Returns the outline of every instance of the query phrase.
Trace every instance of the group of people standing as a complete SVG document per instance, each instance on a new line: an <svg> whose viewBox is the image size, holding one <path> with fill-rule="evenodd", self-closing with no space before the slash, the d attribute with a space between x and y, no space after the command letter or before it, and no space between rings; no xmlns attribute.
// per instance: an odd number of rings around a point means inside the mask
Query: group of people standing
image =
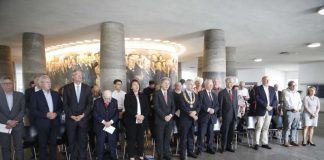
<svg viewBox="0 0 324 160"><path fill-rule="evenodd" d="M292 145L298 146L296 136L300 118L300 114L302 107L305 123L303 145L309 144L315 146L312 140L313 128L317 126L318 116L320 108L319 100L315 95L316 89L312 87L308 88L308 93L303 102L296 88L296 83L292 81L288 83L288 88L281 92L275 87L269 86L269 80L267 76L262 77L262 85L256 87L249 92L244 86L244 82L240 82L239 86L235 86L232 78L225 78L225 89L220 88L219 81L206 78L205 82L188 79L184 82L176 82L173 91L170 87L172 81L167 77L161 78L157 90L154 81L150 81L148 87L141 92L141 83L135 79L130 82L130 92L121 91L123 82L117 78L114 82L114 91L108 90L101 91L97 85L91 87L84 83L81 70L74 70L72 76L72 83L63 86L60 93L51 89L51 78L46 75L37 76L34 81L36 85L26 90L25 95L13 90L13 82L11 78L6 76L1 78L0 104L0 123L5 125L6 129L12 129L11 134L5 133L0 133L0 138L3 160L10 160L10 152L11 136L14 141L15 157L20 160L24 158L22 142L24 125L23 118L27 114L31 125L36 127L38 132L39 158L42 160L47 158L47 145L49 145L50 159L56 160L56 138L59 133L63 115L65 119L65 124L68 142L67 152L72 160L78 159L82 160L86 159L89 126L94 131L96 139L96 153L99 160L104 159L105 143L108 143L110 159L117 159L117 145L119 141L125 141L124 137L120 138L119 134L126 130L126 152L130 160L144 159L144 134L148 132L156 143L157 153L157 158L163 160L171 160L170 142L174 127L178 127L180 134L180 159L185 160L187 156L196 158L204 151L210 154L215 154L215 137L214 132L215 124L221 125L220 131L221 135L221 145L220 152L235 152L232 142L234 135L234 131L244 124L244 116L256 116L255 143L254 149L258 150L260 143L262 148L271 149L268 142L269 136L268 130L274 115L284 117L284 146L288 147ZM197 142L193 139L197 131Z"/></svg>

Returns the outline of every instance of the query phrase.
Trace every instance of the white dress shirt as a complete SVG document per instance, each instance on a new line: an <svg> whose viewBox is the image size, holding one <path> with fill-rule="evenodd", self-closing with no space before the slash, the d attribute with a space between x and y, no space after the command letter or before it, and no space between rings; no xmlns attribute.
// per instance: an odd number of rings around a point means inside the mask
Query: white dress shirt
<svg viewBox="0 0 324 160"><path fill-rule="evenodd" d="M189 95L190 101L192 101L192 91L190 91L186 89L187 94Z"/></svg>
<svg viewBox="0 0 324 160"><path fill-rule="evenodd" d="M35 85L34 90L35 92L40 91L38 90L42 90L36 86Z"/></svg>
<svg viewBox="0 0 324 160"><path fill-rule="evenodd" d="M13 92L5 92L7 102L10 112L12 110L13 104Z"/></svg>
<svg viewBox="0 0 324 160"><path fill-rule="evenodd" d="M265 92L267 100L267 106L270 106L270 98L269 87L268 86L264 86L263 84L263 88Z"/></svg>
<svg viewBox="0 0 324 160"><path fill-rule="evenodd" d="M238 89L237 93L239 97L240 96L250 98L249 95L248 89L246 88L242 88L244 89Z"/></svg>
<svg viewBox="0 0 324 160"><path fill-rule="evenodd" d="M112 97L117 100L118 106L118 110L120 110L125 111L124 102L126 92L122 91L122 90L120 91L114 90L112 94Z"/></svg>
<svg viewBox="0 0 324 160"><path fill-rule="evenodd" d="M299 110L301 109L302 103L300 95L297 91L291 91L290 89L286 89L284 95L284 99L285 109L288 110L296 109Z"/></svg>
<svg viewBox="0 0 324 160"><path fill-rule="evenodd" d="M45 96L48 106L49 110L49 112L53 112L54 108L53 103L52 96L50 91L47 91L43 90L43 92Z"/></svg>
<svg viewBox="0 0 324 160"><path fill-rule="evenodd" d="M74 83L75 91L77 99L78 103L79 101L79 100L81 93L81 83L79 84ZM79 93L78 91L79 89Z"/></svg>

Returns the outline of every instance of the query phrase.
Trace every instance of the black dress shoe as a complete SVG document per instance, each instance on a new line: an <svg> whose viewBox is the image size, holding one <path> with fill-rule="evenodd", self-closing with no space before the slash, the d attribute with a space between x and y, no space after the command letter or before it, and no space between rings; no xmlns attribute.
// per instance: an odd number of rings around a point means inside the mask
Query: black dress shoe
<svg viewBox="0 0 324 160"><path fill-rule="evenodd" d="M263 145L260 147L268 149L273 149L268 145Z"/></svg>
<svg viewBox="0 0 324 160"><path fill-rule="evenodd" d="M196 155L200 155L201 154L201 150L197 150L196 153Z"/></svg>
<svg viewBox="0 0 324 160"><path fill-rule="evenodd" d="M193 158L197 158L198 157L195 153L191 152L192 153L188 153L188 156Z"/></svg>
<svg viewBox="0 0 324 160"><path fill-rule="evenodd" d="M164 159L167 160L171 160L171 157L169 156L164 156Z"/></svg>
<svg viewBox="0 0 324 160"><path fill-rule="evenodd" d="M259 148L258 144L257 146L256 144L253 148L253 149L258 150Z"/></svg>
<svg viewBox="0 0 324 160"><path fill-rule="evenodd" d="M224 148L220 148L219 152L222 153L224 152Z"/></svg>
<svg viewBox="0 0 324 160"><path fill-rule="evenodd" d="M309 142L310 145L315 147L317 145L311 142Z"/></svg>
<svg viewBox="0 0 324 160"><path fill-rule="evenodd" d="M215 154L215 151L212 149L208 148L206 151L206 152L211 154Z"/></svg>
<svg viewBox="0 0 324 160"><path fill-rule="evenodd" d="M226 151L233 152L235 152L235 150L231 148L226 148Z"/></svg>

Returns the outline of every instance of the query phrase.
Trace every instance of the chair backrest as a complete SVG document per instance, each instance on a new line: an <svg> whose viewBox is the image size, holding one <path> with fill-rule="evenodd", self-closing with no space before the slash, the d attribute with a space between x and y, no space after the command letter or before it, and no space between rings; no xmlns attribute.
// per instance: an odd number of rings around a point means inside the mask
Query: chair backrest
<svg viewBox="0 0 324 160"><path fill-rule="evenodd" d="M255 129L256 117L252 116L249 116L247 119L247 129Z"/></svg>
<svg viewBox="0 0 324 160"><path fill-rule="evenodd" d="M220 131L221 125L221 124L218 118L217 119L217 120L215 124L214 123L214 127L213 130L216 131Z"/></svg>
<svg viewBox="0 0 324 160"><path fill-rule="evenodd" d="M27 141L31 141L35 140L35 139L38 134L36 128L33 126L27 126L25 127L24 128L24 134L25 132L24 136L24 140Z"/></svg>

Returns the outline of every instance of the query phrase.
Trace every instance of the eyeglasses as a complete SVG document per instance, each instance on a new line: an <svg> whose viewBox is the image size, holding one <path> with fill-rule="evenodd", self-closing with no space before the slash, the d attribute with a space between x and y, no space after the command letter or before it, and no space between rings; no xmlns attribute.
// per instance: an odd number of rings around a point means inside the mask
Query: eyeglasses
<svg viewBox="0 0 324 160"><path fill-rule="evenodd" d="M12 82L8 82L6 83L0 83L4 85L9 85L14 84Z"/></svg>

